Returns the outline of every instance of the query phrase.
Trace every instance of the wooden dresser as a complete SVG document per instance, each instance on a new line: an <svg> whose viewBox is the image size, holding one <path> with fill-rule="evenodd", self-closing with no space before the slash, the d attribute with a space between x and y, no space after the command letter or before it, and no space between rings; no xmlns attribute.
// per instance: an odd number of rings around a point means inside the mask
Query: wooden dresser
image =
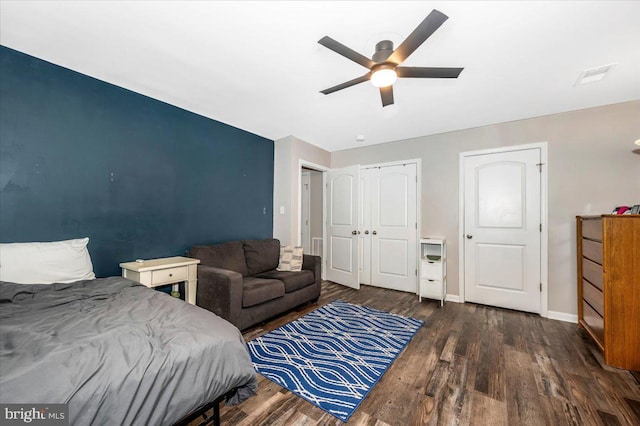
<svg viewBox="0 0 640 426"><path fill-rule="evenodd" d="M609 365L630 370L640 371L640 215L604 215L600 216L577 216L578 313L579 325L584 328L604 353L605 362Z"/></svg>

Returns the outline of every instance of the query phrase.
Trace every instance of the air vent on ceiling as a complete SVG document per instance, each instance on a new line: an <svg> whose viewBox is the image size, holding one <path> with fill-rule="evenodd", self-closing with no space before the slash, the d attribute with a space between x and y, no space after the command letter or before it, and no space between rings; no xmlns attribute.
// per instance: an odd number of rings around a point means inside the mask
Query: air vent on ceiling
<svg viewBox="0 0 640 426"><path fill-rule="evenodd" d="M605 78L605 77L616 64L610 64L598 67L585 70L586 71L581 72L575 84L576 86L584 84L601 80Z"/></svg>

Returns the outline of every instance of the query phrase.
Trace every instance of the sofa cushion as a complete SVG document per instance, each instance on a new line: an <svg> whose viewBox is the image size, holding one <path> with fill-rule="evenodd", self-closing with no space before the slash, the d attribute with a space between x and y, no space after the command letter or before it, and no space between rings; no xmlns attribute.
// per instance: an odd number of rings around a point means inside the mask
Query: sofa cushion
<svg viewBox="0 0 640 426"><path fill-rule="evenodd" d="M243 287L242 304L244 308L257 305L284 296L285 292L284 282L278 280L250 277L243 278Z"/></svg>
<svg viewBox="0 0 640 426"><path fill-rule="evenodd" d="M280 242L276 239L266 239L262 240L246 240L242 241L245 256L248 275L255 275L272 270L274 270L278 267L280 252Z"/></svg>
<svg viewBox="0 0 640 426"><path fill-rule="evenodd" d="M275 270L257 275L257 277L262 278L274 279L282 281L284 283L285 293L290 293L315 283L315 278L313 272L309 270L305 270L297 272L285 271L275 271Z"/></svg>
<svg viewBox="0 0 640 426"><path fill-rule="evenodd" d="M203 246L194 246L189 252L189 256L200 260L202 265L234 271L239 273L246 277L249 275L247 268L243 245L240 241L233 241L220 244Z"/></svg>

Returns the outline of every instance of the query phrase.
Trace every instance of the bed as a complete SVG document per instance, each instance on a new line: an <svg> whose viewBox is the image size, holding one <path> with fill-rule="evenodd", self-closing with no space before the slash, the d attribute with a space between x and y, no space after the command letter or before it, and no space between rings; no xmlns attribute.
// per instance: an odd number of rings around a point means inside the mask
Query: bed
<svg viewBox="0 0 640 426"><path fill-rule="evenodd" d="M0 281L0 403L68 403L70 425L99 425L169 425L193 418L189 415L210 407L223 398L230 404L237 404L255 394L257 387L256 376L241 333L228 322L205 310L121 277L112 277L51 284L19 284Z"/></svg>

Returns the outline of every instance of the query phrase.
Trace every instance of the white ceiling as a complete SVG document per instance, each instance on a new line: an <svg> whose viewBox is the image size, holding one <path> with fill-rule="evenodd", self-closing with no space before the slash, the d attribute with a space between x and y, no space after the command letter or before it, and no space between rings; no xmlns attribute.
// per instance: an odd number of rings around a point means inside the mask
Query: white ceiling
<svg viewBox="0 0 640 426"><path fill-rule="evenodd" d="M0 4L0 44L272 139L292 135L331 151L620 102L640 98L640 1L547 2L339 1L232 2L106 1L35 2L3 0ZM434 7L450 17L404 64L408 66L466 67L458 80L399 79L394 86L395 104L383 109L378 91L368 82L325 96L318 91L364 74L367 70L316 43L325 34L370 57L378 40L390 38L397 46ZM573 86L582 70L612 63L617 64L603 81ZM356 135L365 135L365 142L356 141Z"/></svg>

